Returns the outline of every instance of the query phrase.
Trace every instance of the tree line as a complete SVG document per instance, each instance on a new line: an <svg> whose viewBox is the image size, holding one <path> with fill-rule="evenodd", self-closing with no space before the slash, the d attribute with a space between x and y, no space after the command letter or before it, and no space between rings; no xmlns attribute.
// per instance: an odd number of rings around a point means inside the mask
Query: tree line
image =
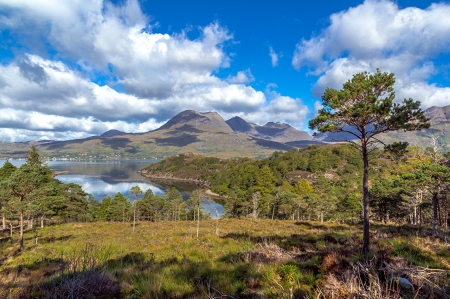
<svg viewBox="0 0 450 299"><path fill-rule="evenodd" d="M132 197L128 198L119 192L112 197L108 196L100 202L96 201L92 196L84 191L80 185L72 183L65 184L54 178L54 174L48 166L42 162L41 158L35 147L31 147L25 163L18 168L7 160L0 169L0 208L2 220L2 230L10 230L10 236L12 241L14 227L18 228L19 236L20 250L24 251L24 244L23 240L25 221L29 229L35 229L39 226L44 228L45 222L50 220L60 222L85 222L100 221L133 222L133 231L136 221L163 221L199 220L211 218L210 214L204 211L201 205L202 196L199 190L193 192L190 198L184 202L179 191L173 187L167 189L165 195L155 195L150 188L145 193L137 186L132 187L130 191Z"/></svg>
<svg viewBox="0 0 450 299"><path fill-rule="evenodd" d="M361 220L361 163L357 149L350 145L340 144L323 146L310 146L304 149L293 149L287 152L274 152L269 158L258 160L246 159L217 160L206 157L186 155L177 156L177 171L183 171L184 167L193 169L197 163L210 170L202 175L202 179L207 181L211 190L221 195L226 217L234 218L247 217L266 219L313 220L322 221L349 221L356 222ZM194 191L189 199L184 201L179 191L173 187L167 188L165 195L154 194L150 188L144 192L137 186L132 187L129 198L120 193L105 198L100 202L95 200L75 183L64 184L54 178L49 166L43 165L35 149L31 147L26 163L17 168L7 161L0 169L1 205L3 228L15 221L19 222L19 228L24 226L24 221L28 220L29 227L36 226L33 222L49 219L61 221L109 221L134 223L138 221L185 221L211 218L201 207L203 193L199 190ZM381 149L374 150L370 155L370 217L372 221L433 227L436 233L439 227L447 227L450 223L450 153L442 154L436 153L433 148L410 147L400 159ZM170 167L172 157L163 162ZM155 164L161 171L170 172L165 168ZM21 230L20 239L24 236Z"/></svg>
<svg viewBox="0 0 450 299"><path fill-rule="evenodd" d="M349 145L311 146L304 150L293 149L285 153L276 152L267 159L253 160L246 158L226 160L189 154L175 156L150 166L141 172L147 175L163 178L182 178L202 183L224 198L225 217L247 217L271 219L356 221L363 220L363 240L362 253L367 255L369 244L369 220L432 226L433 234L437 235L440 226L448 226L450 217L449 191L450 187L450 153L439 154L432 148L407 148L405 141L388 145L377 135L401 129L407 131L425 129L431 125L420 109L420 103L407 98L400 104L394 102L394 74L377 72L373 74L365 72L357 74L343 85L343 90L327 88L322 98L323 109L309 123L310 128L323 132L346 133L354 136ZM177 221L202 218L199 192L194 192L190 199L184 203L176 189L169 189L166 196L155 195L149 190L138 200L143 191L135 187L131 191L134 197L132 203L120 193L96 203L75 184L62 184L51 176L51 171L43 164L33 147L28 156L27 162L16 170L7 163L2 169L2 208L4 219L16 215L20 221L21 249L23 249L23 220L25 216L32 220L37 217L54 216L77 220L133 221L133 230L136 220L158 221L163 220ZM384 150L376 145L384 145Z"/></svg>
<svg viewBox="0 0 450 299"><path fill-rule="evenodd" d="M2 227L5 231L8 222L10 229L12 238L13 221L17 220L19 225L19 234L20 250L24 250L23 237L24 221L27 220L29 229L37 226L33 223L38 220L42 228L46 219L53 218L58 218L64 221L89 221L93 219L93 215L89 213L90 207L94 205L94 201L92 196L82 190L80 185L72 183L65 184L54 178L53 173L49 167L43 164L41 159L34 146L32 147L28 153L26 162L17 168L7 160L0 169L0 205L2 216Z"/></svg>

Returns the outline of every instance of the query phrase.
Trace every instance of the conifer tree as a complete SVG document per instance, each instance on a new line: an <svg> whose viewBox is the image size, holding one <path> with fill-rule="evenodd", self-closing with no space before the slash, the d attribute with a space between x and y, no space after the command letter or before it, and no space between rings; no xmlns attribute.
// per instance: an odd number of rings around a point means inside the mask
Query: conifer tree
<svg viewBox="0 0 450 299"><path fill-rule="evenodd" d="M17 210L19 214L20 230L20 250L24 251L23 234L23 218L30 202L37 199L42 193L41 187L52 179L51 170L45 165L43 165L39 155L34 147L31 148L27 156L27 161L16 170L11 175L7 181L5 186L12 197L11 204L15 210Z"/></svg>
<svg viewBox="0 0 450 299"><path fill-rule="evenodd" d="M11 198L11 195L7 190L6 186L4 185L6 181L17 168L11 163L7 160L4 164L0 169L0 211L2 215L2 228L6 230L6 217L5 217L7 206L8 203Z"/></svg>
<svg viewBox="0 0 450 299"><path fill-rule="evenodd" d="M347 139L360 150L363 162L363 240L362 253L367 256L369 249L369 188L368 184L369 166L369 152L376 144L381 142L379 135L385 132L400 130L411 131L429 127L429 122L420 108L420 102L405 98L401 104L394 103L395 95L393 86L395 82L394 73L383 73L378 70L373 74L366 72L355 74L352 79L346 82L341 90L330 88L326 89L322 98L323 109L319 111L318 116L309 122L309 128L321 132L335 132L348 134L353 137ZM393 147L398 151L406 147L408 143L401 143Z"/></svg>
<svg viewBox="0 0 450 299"><path fill-rule="evenodd" d="M136 201L137 197L139 194L143 194L143 192L139 186L138 185L131 187L130 193L134 195L133 206L133 232L135 231L136 213Z"/></svg>

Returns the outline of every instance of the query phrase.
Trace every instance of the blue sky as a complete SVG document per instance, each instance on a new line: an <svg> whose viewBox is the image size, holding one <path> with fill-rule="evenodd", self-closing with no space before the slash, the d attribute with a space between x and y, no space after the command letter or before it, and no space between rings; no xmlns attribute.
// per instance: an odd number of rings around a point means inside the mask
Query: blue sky
<svg viewBox="0 0 450 299"><path fill-rule="evenodd" d="M410 98L422 101L422 108L450 105L450 3L425 1L234 1L160 1L140 0L118 1L0 0L0 141L17 141L48 139L63 140L98 135L110 129L132 132L143 132L155 129L182 110L217 111L226 119L238 116L261 125L269 121L286 122L300 129L306 129L308 121L320 107L320 97L326 87L338 88L356 72L380 70L395 73L397 79L395 87L397 99Z"/></svg>

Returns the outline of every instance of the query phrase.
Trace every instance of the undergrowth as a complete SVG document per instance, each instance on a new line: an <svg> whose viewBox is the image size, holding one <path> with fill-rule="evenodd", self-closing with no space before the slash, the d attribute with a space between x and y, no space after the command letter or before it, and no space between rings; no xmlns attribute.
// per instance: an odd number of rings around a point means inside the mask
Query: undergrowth
<svg viewBox="0 0 450 299"><path fill-rule="evenodd" d="M17 236L13 236L13 242L0 242L0 298L358 298L450 298L450 253L446 240L428 237L410 230L397 230L379 225L374 226L371 254L367 260L360 255L361 235L360 225L349 224L242 219L220 219L218 232L215 220L201 221L199 234L196 238L196 222L139 222L133 234L130 223L72 223L48 227L39 230L39 241L36 247L33 232L26 232L25 237L26 251L18 252Z"/></svg>

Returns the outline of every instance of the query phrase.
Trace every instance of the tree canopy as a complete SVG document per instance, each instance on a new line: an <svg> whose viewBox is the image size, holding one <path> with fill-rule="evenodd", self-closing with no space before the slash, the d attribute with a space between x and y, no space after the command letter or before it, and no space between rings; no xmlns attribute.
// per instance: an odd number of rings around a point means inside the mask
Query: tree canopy
<svg viewBox="0 0 450 299"><path fill-rule="evenodd" d="M420 108L420 102L405 98L401 104L393 102L395 98L394 85L395 81L394 74L378 70L373 74L366 72L356 74L344 84L341 90L327 88L322 97L323 108L318 112L318 116L309 122L309 128L321 132L347 133L354 137L347 139L361 150L364 170L363 175L363 210L364 234L362 252L367 255L369 248L369 190L368 185L369 163L369 151L378 143L383 143L378 136L382 133L399 130L411 131L428 128L430 124ZM408 143L398 143L392 146L397 152L406 147Z"/></svg>

